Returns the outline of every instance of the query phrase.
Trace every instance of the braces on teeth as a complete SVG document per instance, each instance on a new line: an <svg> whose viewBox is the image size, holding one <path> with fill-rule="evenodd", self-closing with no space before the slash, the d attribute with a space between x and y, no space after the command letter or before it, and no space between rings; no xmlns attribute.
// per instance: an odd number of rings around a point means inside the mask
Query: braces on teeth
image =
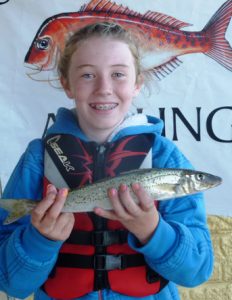
<svg viewBox="0 0 232 300"><path fill-rule="evenodd" d="M100 110L107 110L112 109L118 105L116 104L99 104L95 105L91 105L92 107Z"/></svg>

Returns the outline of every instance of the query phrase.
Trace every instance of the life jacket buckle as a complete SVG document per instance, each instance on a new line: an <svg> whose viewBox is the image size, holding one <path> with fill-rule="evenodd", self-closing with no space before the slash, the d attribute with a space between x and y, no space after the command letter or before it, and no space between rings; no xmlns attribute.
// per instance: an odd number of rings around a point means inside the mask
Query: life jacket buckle
<svg viewBox="0 0 232 300"><path fill-rule="evenodd" d="M123 255L94 255L94 259L93 266L94 264L94 269L100 271L107 271L111 270L120 269L120 270L124 269L123 259Z"/></svg>

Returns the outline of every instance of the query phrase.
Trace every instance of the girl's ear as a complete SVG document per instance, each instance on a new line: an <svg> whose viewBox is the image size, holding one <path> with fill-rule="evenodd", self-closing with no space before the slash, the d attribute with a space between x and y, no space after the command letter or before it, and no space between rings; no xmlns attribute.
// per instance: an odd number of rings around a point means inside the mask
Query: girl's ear
<svg viewBox="0 0 232 300"><path fill-rule="evenodd" d="M60 80L62 86L68 98L73 99L74 97L70 88L68 80L63 77L61 77Z"/></svg>
<svg viewBox="0 0 232 300"><path fill-rule="evenodd" d="M136 97L139 93L144 83L144 78L142 74L139 74L137 77L137 79L135 84L134 95L132 96Z"/></svg>

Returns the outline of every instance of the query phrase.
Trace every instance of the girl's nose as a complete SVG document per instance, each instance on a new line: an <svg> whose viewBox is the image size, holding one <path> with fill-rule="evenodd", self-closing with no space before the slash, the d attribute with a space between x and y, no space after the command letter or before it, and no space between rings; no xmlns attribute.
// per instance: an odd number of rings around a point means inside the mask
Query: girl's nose
<svg viewBox="0 0 232 300"><path fill-rule="evenodd" d="M97 94L106 95L111 95L112 93L112 83L110 79L106 76L99 76L97 81L96 82L96 90L95 90Z"/></svg>

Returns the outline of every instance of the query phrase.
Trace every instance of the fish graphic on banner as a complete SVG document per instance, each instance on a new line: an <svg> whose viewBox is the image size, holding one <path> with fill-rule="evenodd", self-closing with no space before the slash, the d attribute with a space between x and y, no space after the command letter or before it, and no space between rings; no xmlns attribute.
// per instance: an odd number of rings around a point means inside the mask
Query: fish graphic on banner
<svg viewBox="0 0 232 300"><path fill-rule="evenodd" d="M152 74L159 80L165 77L177 68L181 63L179 56L196 53L202 53L210 57L230 71L232 71L232 49L225 37L226 32L232 16L232 0L226 1L215 13L202 30L197 32L183 31L182 28L191 25L175 18L158 12L148 11L144 14L137 12L108 0L92 0L87 4L83 5L78 12L67 12L55 15L50 17L43 22L35 36L33 41L25 57L25 66L34 70L27 75L34 80L38 80L37 75L43 71L48 71L55 70L59 56L63 49L67 38L72 32L91 23L98 22L112 21L120 24L127 30L131 30L137 39L143 51L143 64L148 72Z"/></svg>

